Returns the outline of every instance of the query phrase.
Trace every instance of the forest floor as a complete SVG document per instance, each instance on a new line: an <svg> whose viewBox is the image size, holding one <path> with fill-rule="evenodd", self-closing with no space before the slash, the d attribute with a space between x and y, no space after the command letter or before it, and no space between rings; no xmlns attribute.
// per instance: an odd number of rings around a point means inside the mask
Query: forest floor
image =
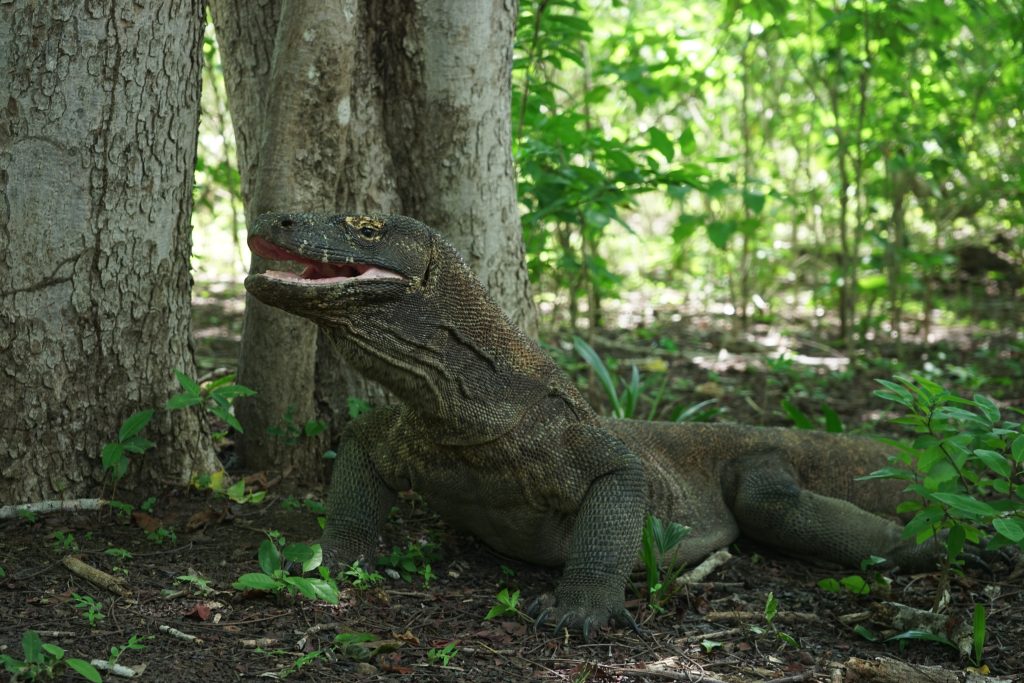
<svg viewBox="0 0 1024 683"><path fill-rule="evenodd" d="M322 489L289 494L274 472L250 473L249 483L268 492L260 504L238 504L206 492L176 488L157 493L149 513L82 512L0 522L0 653L22 660L22 635L31 628L72 657L109 659L112 647L125 648L118 663L145 669L140 681L224 681L262 677L317 681L415 680L420 681L835 681L904 680L916 669L924 680L958 680L922 666L962 675L972 660L948 645L918 639L884 640L911 627L894 624L892 602L928 610L941 590L938 574L883 577L863 571L870 593L828 592L818 585L823 579L845 579L856 572L794 560L743 540L730 549L734 557L704 580L679 591L655 613L637 590L627 596L643 632L606 628L590 643L545 629L535 633L525 618L513 614L485 620L500 590L520 591L522 605L553 588L559 573L500 558L472 538L452 531L411 495L404 496L384 530L381 554L395 558L401 571L368 589L343 586L339 605L231 588L241 574L258 571L257 548L271 529L296 542L313 542L319 533L316 516L303 501L321 499ZM885 349L873 348L874 359L850 358L816 342L791 340L764 326L756 334L732 335L721 320L689 318L594 338L594 347L626 369L633 362L658 379L645 386L652 397L665 377L666 397L654 412L670 416L673 406L715 397L720 419L767 424L792 424L779 407L785 397L816 421L825 402L851 427L889 418L881 401L872 397L876 378L892 374ZM990 572L969 571L951 581L945 635L971 628L973 604L985 605L987 616L983 664L1002 680L1024 681L1024 586L1020 570L997 561ZM904 366L978 385L1006 406L1024 407L1020 338L990 333L952 338L940 344L903 346ZM232 288L198 301L196 329L200 357L207 368L233 362L240 311ZM108 592L68 571L62 561L68 554L123 579L124 595ZM913 668L874 679L865 670L902 663ZM548 330L556 355L567 355L565 330ZM768 624L764 608L770 594L777 601L778 615ZM164 630L165 625L201 640L185 640ZM771 359L782 343L791 346L785 357ZM60 680L82 680L67 672Z"/></svg>

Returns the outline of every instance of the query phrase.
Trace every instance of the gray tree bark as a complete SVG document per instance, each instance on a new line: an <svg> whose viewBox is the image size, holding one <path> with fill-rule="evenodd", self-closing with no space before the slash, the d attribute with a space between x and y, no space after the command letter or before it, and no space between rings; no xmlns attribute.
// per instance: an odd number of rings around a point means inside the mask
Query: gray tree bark
<svg viewBox="0 0 1024 683"><path fill-rule="evenodd" d="M136 410L161 407L175 388L174 369L194 374L190 334L190 214L199 104L203 18L201 1L85 3L51 0L0 3L0 454L0 503L96 493L103 479L99 456L104 443L116 439L121 422ZM159 410L143 434L158 445L132 464L123 486L186 481L193 471L209 471L216 465L205 421L195 410L168 412Z"/></svg>
<svg viewBox="0 0 1024 683"><path fill-rule="evenodd" d="M230 106L238 139L244 198L249 219L267 210L405 213L448 234L510 317L534 333L536 324L524 261L511 151L510 82L516 3L474 0L410 2L406 0L340 0L326 4L281 1L213 0L211 7L221 47ZM246 431L238 446L250 466L292 469L314 475L324 443L313 439L298 445L266 436L289 409L297 423L320 417L336 428L346 419L346 396L374 393L344 368L326 339L317 344L315 327L248 298L238 381L257 390L261 398L238 412ZM251 269L259 271L268 265L255 258Z"/></svg>

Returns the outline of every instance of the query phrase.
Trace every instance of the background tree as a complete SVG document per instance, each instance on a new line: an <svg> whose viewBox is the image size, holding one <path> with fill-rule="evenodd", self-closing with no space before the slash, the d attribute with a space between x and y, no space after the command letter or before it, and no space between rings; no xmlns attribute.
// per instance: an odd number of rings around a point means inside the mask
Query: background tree
<svg viewBox="0 0 1024 683"><path fill-rule="evenodd" d="M139 409L161 407L175 386L174 369L194 373L190 342L189 224L200 82L201 2L139 3L120 1L83 11L81 2L55 1L0 4L0 188L0 499L4 502L95 493L101 480L100 453L104 443L114 439L123 420ZM129 470L130 482L187 482L190 473L214 467L208 433L198 414L191 411L160 412L155 416L144 435L157 445Z"/></svg>
<svg viewBox="0 0 1024 683"><path fill-rule="evenodd" d="M218 0L211 5L222 51L226 85L237 137L247 217L271 210L405 213L439 228L453 240L512 318L533 329L533 310L529 299L510 150L509 82L516 4L476 1L305 3ZM299 427L322 418L336 426L347 417L346 397L366 394L361 380L347 372L327 343L318 343L315 327L247 299L239 373L240 382L257 390L260 398L238 407L246 432L239 443L248 464L255 467L294 468L313 474L324 443L312 438L300 445L267 432L282 432L282 417ZM258 270L268 265L255 258L252 267Z"/></svg>

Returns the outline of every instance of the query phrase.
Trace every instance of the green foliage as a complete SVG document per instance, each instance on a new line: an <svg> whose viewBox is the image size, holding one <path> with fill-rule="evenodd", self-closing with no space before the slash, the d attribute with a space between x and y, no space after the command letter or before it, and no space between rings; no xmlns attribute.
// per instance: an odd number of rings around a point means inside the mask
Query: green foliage
<svg viewBox="0 0 1024 683"><path fill-rule="evenodd" d="M77 593L72 593L75 608L81 612L84 619L88 622L91 627L95 627L98 622L106 618L102 611L103 604L90 596Z"/></svg>
<svg viewBox="0 0 1024 683"><path fill-rule="evenodd" d="M214 591L208 579L196 575L188 574L175 577L175 583L184 583L202 595L212 595Z"/></svg>
<svg viewBox="0 0 1024 683"><path fill-rule="evenodd" d="M458 650L457 646L459 641L453 641L448 643L442 648L431 648L427 653L428 660L431 664L435 664L439 663L443 666L447 667L452 659L458 654Z"/></svg>
<svg viewBox="0 0 1024 683"><path fill-rule="evenodd" d="M1019 287L1023 237L1014 229L1024 218L1019 142L1022 119L1019 94L1024 55L1019 49L1023 13L1017 3L828 3L779 3L587 2L583 0L524 0L520 7L513 74L513 133L530 276L546 291L563 291L574 326L585 300L591 324L599 323L601 302L628 283L619 248L634 232L645 241L637 270L651 292L666 281L714 302L727 302L744 322L753 314L769 319L796 301L840 316L842 337L878 338L901 330L900 322L936 305L976 316L986 290L954 292L963 262L962 246L990 245L1010 266L984 262L974 270L1007 293Z"/></svg>
<svg viewBox="0 0 1024 683"><path fill-rule="evenodd" d="M225 493L229 499L237 503L242 504L250 503L255 504L262 502L266 495L267 491L245 492L245 479L239 479L236 483L226 489Z"/></svg>
<svg viewBox="0 0 1024 683"><path fill-rule="evenodd" d="M630 380L619 388L620 380L611 371L597 352L582 338L574 336L573 340L576 351L593 370L611 405L612 416L618 418L638 418L638 407L642 401L650 405L645 418L652 421L656 416L665 392L668 377L667 372L653 395L648 396L648 382L641 381L638 367L632 366ZM712 410L715 400L707 400L688 407L678 409L673 416L673 421L704 421L713 417L717 410Z"/></svg>
<svg viewBox="0 0 1024 683"><path fill-rule="evenodd" d="M146 539L158 545L162 545L165 542L173 543L177 541L176 533L173 529L162 526L154 530L146 533Z"/></svg>
<svg viewBox="0 0 1024 683"><path fill-rule="evenodd" d="M259 545L258 556L260 572L242 574L232 587L239 590L256 590L293 595L297 593L309 599L322 600L336 605L339 601L338 588L326 568L322 566L322 551L320 545L288 544L278 532L268 532L268 537ZM319 578L290 575L286 568L289 563L298 566L302 573L318 570Z"/></svg>
<svg viewBox="0 0 1024 683"><path fill-rule="evenodd" d="M363 568L358 561L353 563L343 571L342 575L356 590L367 590L383 582L384 578L379 572L370 572Z"/></svg>
<svg viewBox="0 0 1024 683"><path fill-rule="evenodd" d="M674 522L664 523L658 518L652 515L647 515L643 529L640 556L645 569L649 603L654 611L661 611L662 607L675 592L674 582L685 566L683 562L673 559L673 551L689 532L689 528Z"/></svg>
<svg viewBox="0 0 1024 683"><path fill-rule="evenodd" d="M413 576L419 575L423 579L425 587L434 576L430 563L440 559L440 554L437 545L429 542L423 543L409 542L404 550L394 545L388 555L377 556L377 566L392 570L406 582L411 582Z"/></svg>
<svg viewBox="0 0 1024 683"><path fill-rule="evenodd" d="M974 607L972 621L972 651L974 666L981 667L986 637L986 611L984 606L977 603Z"/></svg>
<svg viewBox="0 0 1024 683"><path fill-rule="evenodd" d="M783 410L790 418L793 422L795 427L799 429L819 429L822 427L818 425L798 407L788 399L781 400L781 406ZM826 404L822 404L822 414L824 418L824 430L831 433L842 433L844 429L842 422L836 411Z"/></svg>
<svg viewBox="0 0 1024 683"><path fill-rule="evenodd" d="M182 372L176 370L175 375L182 391L170 397L164 406L168 410L178 410L198 405L239 433L244 431L232 411L232 404L236 398L255 396L255 390L234 383L235 374L229 374L209 382L203 386Z"/></svg>
<svg viewBox="0 0 1024 683"><path fill-rule="evenodd" d="M132 651L140 651L145 649L144 641L153 639L153 636L140 636L132 634L128 642L120 646L111 646L110 651L110 656L107 661L112 665L116 664L118 660L125 652Z"/></svg>
<svg viewBox="0 0 1024 683"><path fill-rule="evenodd" d="M141 411L135 412L124 421L120 427L117 439L104 445L101 454L102 467L104 471L109 472L114 485L123 478L127 472L129 461L128 454L142 454L156 445L138 434L149 423L155 413L151 408Z"/></svg>
<svg viewBox="0 0 1024 683"><path fill-rule="evenodd" d="M12 683L20 681L52 680L63 674L66 668L93 683L101 683L102 679L98 671L86 660L75 658L65 658L65 650L55 645L43 643L37 632L30 630L24 633L22 640L23 659L19 660L9 655L0 653L0 662L6 671L12 675Z"/></svg>
<svg viewBox="0 0 1024 683"><path fill-rule="evenodd" d="M57 552L72 552L77 551L79 547L73 533L60 530L55 530L52 535L54 542L54 550Z"/></svg>
<svg viewBox="0 0 1024 683"><path fill-rule="evenodd" d="M294 416L295 406L289 405L279 424L267 428L267 433L282 440L289 446L295 446L304 438L312 438L323 432L327 426L326 421L311 419L300 425L296 421Z"/></svg>
<svg viewBox="0 0 1024 683"><path fill-rule="evenodd" d="M778 613L779 605L778 601L773 592L768 592L763 610L763 615L766 623L769 628L777 637L781 642L794 648L798 648L799 644L797 640L789 634L779 630L774 626L774 621ZM754 628L755 632L761 632L760 629Z"/></svg>
<svg viewBox="0 0 1024 683"><path fill-rule="evenodd" d="M994 531L990 549L1011 545L1024 549L1024 498L1020 486L1021 473L1024 469L1024 439L1019 421L1004 419L998 406L987 397L977 394L971 399L960 398L920 374L896 375L895 381L879 380L884 389L876 391L875 395L899 405L907 413L893 422L911 427L917 435L911 444L891 443L900 450L895 460L898 467L887 467L868 476L900 479L908 482L907 490L918 498L902 504L900 511L915 513L905 529L905 535L922 542L944 530L947 549L945 569L960 564L965 543L980 544Z"/></svg>
<svg viewBox="0 0 1024 683"><path fill-rule="evenodd" d="M518 615L524 617L525 615L519 608L520 591L509 592L508 588L502 588L495 597L495 603L485 616L485 620L490 620L495 618L512 614Z"/></svg>

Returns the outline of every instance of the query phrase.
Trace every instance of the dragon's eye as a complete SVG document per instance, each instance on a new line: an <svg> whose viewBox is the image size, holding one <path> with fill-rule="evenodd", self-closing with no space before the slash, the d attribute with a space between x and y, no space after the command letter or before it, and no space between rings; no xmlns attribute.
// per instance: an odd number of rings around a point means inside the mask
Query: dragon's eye
<svg viewBox="0 0 1024 683"><path fill-rule="evenodd" d="M365 226L360 229L360 233L363 237L368 238L373 238L377 236L378 231L376 228Z"/></svg>

